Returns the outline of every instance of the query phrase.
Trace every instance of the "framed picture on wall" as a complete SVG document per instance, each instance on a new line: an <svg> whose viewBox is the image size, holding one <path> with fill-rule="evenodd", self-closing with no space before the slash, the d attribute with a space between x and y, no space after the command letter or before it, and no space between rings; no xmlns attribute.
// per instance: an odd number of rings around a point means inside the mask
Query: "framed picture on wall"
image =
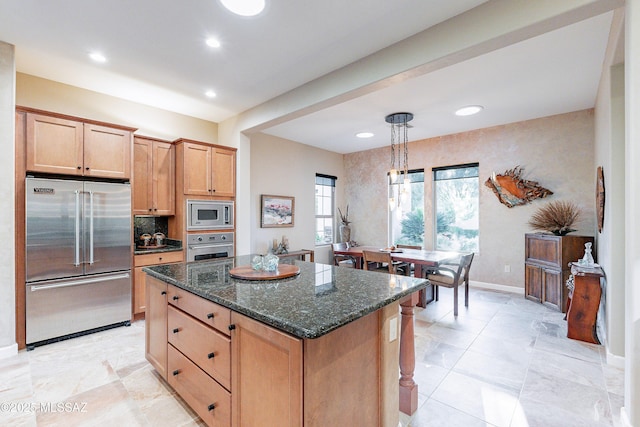
<svg viewBox="0 0 640 427"><path fill-rule="evenodd" d="M273 195L261 195L261 228L280 227L294 227L294 218L295 202L294 197Z"/></svg>

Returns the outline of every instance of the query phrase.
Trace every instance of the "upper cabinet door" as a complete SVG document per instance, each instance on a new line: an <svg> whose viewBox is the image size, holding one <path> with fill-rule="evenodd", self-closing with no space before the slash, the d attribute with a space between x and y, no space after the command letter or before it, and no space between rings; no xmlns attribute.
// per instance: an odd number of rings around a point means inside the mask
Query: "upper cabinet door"
<svg viewBox="0 0 640 427"><path fill-rule="evenodd" d="M152 177L153 183L152 187L153 195L152 199L153 203L154 215L175 215L175 146L172 144L158 141L154 141L153 146L153 156Z"/></svg>
<svg viewBox="0 0 640 427"><path fill-rule="evenodd" d="M203 145L190 143L184 143L184 195L198 195L207 196L211 195L211 147Z"/></svg>
<svg viewBox="0 0 640 427"><path fill-rule="evenodd" d="M131 156L132 134L130 131L91 124L84 124L84 176L90 176L123 179L129 179L131 176Z"/></svg>
<svg viewBox="0 0 640 427"><path fill-rule="evenodd" d="M153 181L152 176L153 171L152 166L152 141L144 138L135 137L133 145L134 147L133 179L132 194L132 209L134 215L148 215L152 214L153 207L152 196L152 185Z"/></svg>
<svg viewBox="0 0 640 427"><path fill-rule="evenodd" d="M218 148L216 148L213 157L213 170L212 195L219 196L224 196L235 197L235 176L236 154L234 150L229 150Z"/></svg>
<svg viewBox="0 0 640 427"><path fill-rule="evenodd" d="M83 122L74 121L32 113L27 113L26 148L26 167L27 171L72 175L83 175Z"/></svg>

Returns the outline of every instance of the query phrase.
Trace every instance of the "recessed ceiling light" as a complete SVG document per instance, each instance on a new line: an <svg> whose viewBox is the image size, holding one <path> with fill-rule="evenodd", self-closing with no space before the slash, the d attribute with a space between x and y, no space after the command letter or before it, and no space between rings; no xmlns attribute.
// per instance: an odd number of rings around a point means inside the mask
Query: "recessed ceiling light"
<svg viewBox="0 0 640 427"><path fill-rule="evenodd" d="M265 6L265 0L220 0L223 6L232 12L238 15L245 16L254 16L262 12Z"/></svg>
<svg viewBox="0 0 640 427"><path fill-rule="evenodd" d="M455 112L456 115L461 116L467 116L476 114L483 110L484 107L483 107L479 105L469 105L471 106L466 106L459 109Z"/></svg>
<svg viewBox="0 0 640 427"><path fill-rule="evenodd" d="M210 98L212 98L216 97L216 93L212 90L209 90L205 92L205 95Z"/></svg>
<svg viewBox="0 0 640 427"><path fill-rule="evenodd" d="M211 47L216 48L220 47L221 45L219 40L215 38L211 37L206 39L206 44Z"/></svg>
<svg viewBox="0 0 640 427"><path fill-rule="evenodd" d="M94 53L90 53L89 56L93 61L102 63L106 62L106 57L102 54L98 52L92 52Z"/></svg>
<svg viewBox="0 0 640 427"><path fill-rule="evenodd" d="M368 132L361 132L356 134L356 137L361 138L370 138L374 136L374 133Z"/></svg>

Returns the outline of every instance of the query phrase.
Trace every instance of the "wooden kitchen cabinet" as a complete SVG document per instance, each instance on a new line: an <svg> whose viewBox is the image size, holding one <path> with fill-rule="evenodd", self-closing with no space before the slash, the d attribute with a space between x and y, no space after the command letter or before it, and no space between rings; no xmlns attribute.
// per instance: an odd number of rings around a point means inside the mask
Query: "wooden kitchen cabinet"
<svg viewBox="0 0 640 427"><path fill-rule="evenodd" d="M537 233L525 234L525 298L536 301L563 312L566 310L568 290L565 284L570 274L569 263L580 259L584 254L584 243L593 242L593 237L572 235L559 236Z"/></svg>
<svg viewBox="0 0 640 427"><path fill-rule="evenodd" d="M184 251L173 251L171 252L166 252L137 255L134 256L134 271L133 294L133 312L134 316L145 313L146 309L146 274L142 269L147 266L181 262L184 260Z"/></svg>
<svg viewBox="0 0 640 427"><path fill-rule="evenodd" d="M150 276L146 282L146 302L147 310L145 318L145 357L161 376L162 378L167 379L167 319L168 315L167 296L167 284Z"/></svg>
<svg viewBox="0 0 640 427"><path fill-rule="evenodd" d="M27 112L26 141L26 170L28 171L68 175L98 177L118 179L131 179L131 156L132 128L109 126L77 120L66 116L50 115L32 112Z"/></svg>
<svg viewBox="0 0 640 427"><path fill-rule="evenodd" d="M232 323L234 327L232 341L232 371L234 375L232 384L233 396L232 404L233 426L256 426L260 425L290 427L303 425L303 341L235 312L232 312ZM268 399L263 398L266 392L270 395Z"/></svg>
<svg viewBox="0 0 640 427"><path fill-rule="evenodd" d="M393 336L397 337L398 301L319 337L311 339L297 337L174 285L167 284L166 300L148 298L148 304L161 304L166 309L165 336L168 359L165 379L193 410L210 426L247 426L320 427L337 425L398 426L398 405L399 393L398 372L399 340L392 337L392 320L396 328ZM148 276L148 292L154 292L158 279ZM149 306L150 313L157 313L155 307ZM204 280L201 289L208 289ZM198 276L194 270L192 280ZM147 345L154 341L147 339ZM331 391L329 400L327 390Z"/></svg>
<svg viewBox="0 0 640 427"><path fill-rule="evenodd" d="M170 216L175 214L175 147L171 142L139 136L134 136L134 154L133 187L132 191L133 197L133 215L159 215Z"/></svg>
<svg viewBox="0 0 640 427"><path fill-rule="evenodd" d="M178 163L183 184L183 194L196 196L235 197L235 183L236 149L206 144L181 139L176 141L178 153Z"/></svg>

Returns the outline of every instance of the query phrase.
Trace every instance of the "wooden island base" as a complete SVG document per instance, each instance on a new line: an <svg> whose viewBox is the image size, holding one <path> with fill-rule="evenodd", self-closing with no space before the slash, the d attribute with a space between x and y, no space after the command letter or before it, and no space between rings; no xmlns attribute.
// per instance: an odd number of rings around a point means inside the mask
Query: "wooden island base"
<svg viewBox="0 0 640 427"><path fill-rule="evenodd" d="M374 312L315 339L297 338L244 315L230 310L152 277L147 277L147 330L147 359L208 425L277 427L292 426L371 426L396 427L399 422L399 394L398 371L399 349L399 302L392 303ZM220 360L219 354L229 350L230 385L224 381L225 365L210 369L207 364ZM204 381L216 386L217 394L190 393L190 389L206 390L211 388L196 386ZM216 348L210 337L211 333L221 337L222 348ZM180 316L169 316L168 324L166 312L183 312ZM221 319L231 319L227 325L212 323ZM189 340L179 341L179 336L189 336ZM225 336L230 338L230 346L225 346ZM197 352L205 352L203 357L196 356Z"/></svg>

